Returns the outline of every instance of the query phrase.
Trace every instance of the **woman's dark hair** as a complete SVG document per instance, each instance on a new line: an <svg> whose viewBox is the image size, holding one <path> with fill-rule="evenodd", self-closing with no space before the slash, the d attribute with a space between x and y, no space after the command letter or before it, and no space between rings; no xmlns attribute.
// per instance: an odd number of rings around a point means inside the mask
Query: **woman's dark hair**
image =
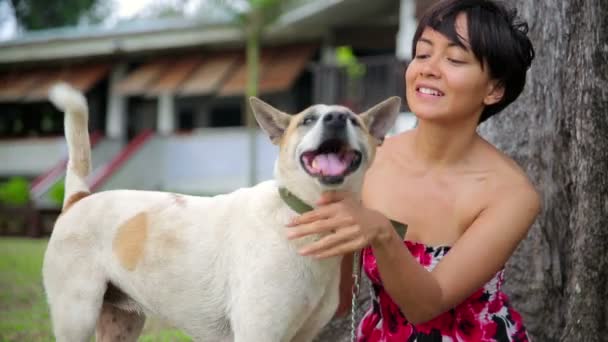
<svg viewBox="0 0 608 342"><path fill-rule="evenodd" d="M495 115L516 99L523 90L525 83L526 73L530 66L535 55L532 44L527 35L529 26L524 22L517 19L517 13L515 9L508 9L502 4L496 1L488 0L442 0L427 10L419 22L413 41L412 56L416 56L416 45L426 27L430 28L441 33L450 40L464 48L463 38L468 40L470 48L482 67L488 65L490 78L498 81L500 86L504 86L504 95L499 102L485 107L480 118L480 123ZM460 37L456 31L455 24L457 16L462 13L467 17L469 37Z"/></svg>

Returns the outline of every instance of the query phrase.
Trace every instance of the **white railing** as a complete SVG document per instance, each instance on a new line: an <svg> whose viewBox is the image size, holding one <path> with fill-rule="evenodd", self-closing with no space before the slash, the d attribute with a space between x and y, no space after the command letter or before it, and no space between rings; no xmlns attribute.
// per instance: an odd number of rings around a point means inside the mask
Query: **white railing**
<svg viewBox="0 0 608 342"><path fill-rule="evenodd" d="M404 96L404 82L403 77L406 63L400 61L393 56L379 56L359 58L358 62L365 66L365 75L358 79L350 79L346 69L340 66L323 64L311 64L311 70L313 75L314 85L313 99L315 103L338 104L346 105L357 111L362 111L391 96ZM407 111L407 106L403 102L402 110Z"/></svg>

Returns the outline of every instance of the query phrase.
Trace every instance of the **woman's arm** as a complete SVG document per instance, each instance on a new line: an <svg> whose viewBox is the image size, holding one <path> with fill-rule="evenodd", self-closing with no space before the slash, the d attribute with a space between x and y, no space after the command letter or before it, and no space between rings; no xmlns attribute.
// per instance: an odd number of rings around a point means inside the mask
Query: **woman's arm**
<svg viewBox="0 0 608 342"><path fill-rule="evenodd" d="M408 319L414 323L425 322L460 303L490 280L504 265L519 243L524 238L540 209L539 196L529 183L506 188L502 196L498 193L456 243L432 272L426 271L403 246L402 240L394 231L388 219L376 211L364 208L357 202L344 197L339 202L321 207L294 220L290 239L310 234L332 231L336 232L302 249L300 253L322 258L352 252L368 245L372 245L384 287Z"/></svg>

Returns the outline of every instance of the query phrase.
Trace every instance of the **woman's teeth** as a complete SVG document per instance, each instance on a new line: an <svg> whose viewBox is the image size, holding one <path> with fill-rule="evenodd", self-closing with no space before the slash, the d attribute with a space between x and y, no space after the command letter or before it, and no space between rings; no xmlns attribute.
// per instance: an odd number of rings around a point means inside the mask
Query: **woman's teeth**
<svg viewBox="0 0 608 342"><path fill-rule="evenodd" d="M422 87L418 89L418 91L424 94L426 94L436 96L442 96L444 95L440 92L436 90L428 88L427 88Z"/></svg>

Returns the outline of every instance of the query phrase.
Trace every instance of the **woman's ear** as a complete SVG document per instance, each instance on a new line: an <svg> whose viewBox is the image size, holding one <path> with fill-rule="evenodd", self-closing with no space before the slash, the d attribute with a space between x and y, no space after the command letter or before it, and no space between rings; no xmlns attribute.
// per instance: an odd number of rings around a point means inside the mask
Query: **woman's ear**
<svg viewBox="0 0 608 342"><path fill-rule="evenodd" d="M504 86L501 82L497 81L491 81L489 85L488 93L484 99L483 103L487 106L492 105L497 103L503 98L505 90Z"/></svg>

